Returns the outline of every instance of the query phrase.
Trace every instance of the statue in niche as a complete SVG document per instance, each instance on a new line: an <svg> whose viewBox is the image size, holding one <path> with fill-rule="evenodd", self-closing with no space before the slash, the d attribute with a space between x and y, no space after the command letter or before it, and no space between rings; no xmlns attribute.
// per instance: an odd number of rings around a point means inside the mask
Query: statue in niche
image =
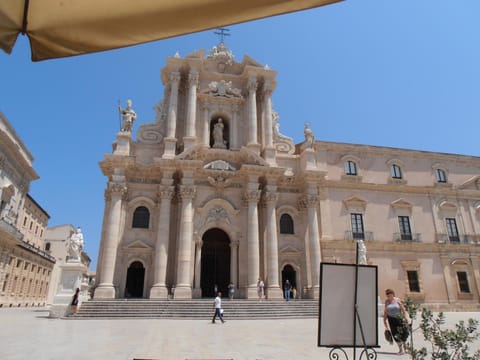
<svg viewBox="0 0 480 360"><path fill-rule="evenodd" d="M213 130L213 148L217 148L226 149L226 142L224 139L224 126L222 118L219 118L217 123L214 125Z"/></svg>
<svg viewBox="0 0 480 360"><path fill-rule="evenodd" d="M80 227L78 227L75 232L71 235L69 244L68 255L68 261L71 262L77 262L81 261L81 253L83 249L84 244L83 235Z"/></svg>
<svg viewBox="0 0 480 360"><path fill-rule="evenodd" d="M118 107L119 111L122 117L122 126L121 131L124 132L131 132L133 127L133 123L136 119L137 116L135 112L132 108L132 102L131 100L127 100L126 104L127 104L126 108L124 110L119 104Z"/></svg>

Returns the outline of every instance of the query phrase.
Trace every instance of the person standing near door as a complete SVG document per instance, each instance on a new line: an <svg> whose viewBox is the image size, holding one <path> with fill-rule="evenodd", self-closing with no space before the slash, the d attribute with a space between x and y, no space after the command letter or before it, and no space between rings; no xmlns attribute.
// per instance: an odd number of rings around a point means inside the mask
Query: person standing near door
<svg viewBox="0 0 480 360"><path fill-rule="evenodd" d="M258 278L257 285L257 293L259 301L262 301L264 296L264 283L262 279L260 278Z"/></svg>
<svg viewBox="0 0 480 360"><path fill-rule="evenodd" d="M221 307L221 292L218 292L213 304L215 311L214 315L212 319L212 323L215 323L215 320L217 316L218 316L222 323L226 322L223 319L223 311Z"/></svg>
<svg viewBox="0 0 480 360"><path fill-rule="evenodd" d="M291 285L288 279L285 281L284 288L284 296L287 302L288 301L290 300Z"/></svg>

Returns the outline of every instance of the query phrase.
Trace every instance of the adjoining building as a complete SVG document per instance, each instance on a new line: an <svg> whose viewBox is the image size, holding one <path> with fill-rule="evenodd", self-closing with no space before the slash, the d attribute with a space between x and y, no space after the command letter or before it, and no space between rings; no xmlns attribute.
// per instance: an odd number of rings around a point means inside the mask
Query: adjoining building
<svg viewBox="0 0 480 360"><path fill-rule="evenodd" d="M480 274L480 157L373 146L316 141L309 125L305 124L305 141L298 144L279 132L279 117L272 107L272 94L276 87L276 72L247 56L239 63L222 42L207 54L202 49L182 58L178 54L168 59L160 74L165 90L163 100L156 104L156 121L139 126L135 141L132 137L132 125L137 117L130 102L122 109L123 125L113 145L113 153L106 155L100 166L108 180L105 195L105 210L94 297L99 299L133 297L154 299L172 297L176 299L212 297L215 286L226 294L229 283L234 283L236 298L257 298L257 279L263 278L268 299L282 298L282 284L288 279L302 298L319 298L320 262L355 263L356 241L365 241L367 262L379 267L379 291L388 287L395 288L399 296L409 296L418 301L447 308L476 306L479 300Z"/></svg>
<svg viewBox="0 0 480 360"><path fill-rule="evenodd" d="M56 260L44 250L44 242L46 230L50 216L28 193L31 182L39 178L33 167L33 157L3 114L0 112L0 307L35 306L42 306L46 304L47 293L50 282L51 272Z"/></svg>

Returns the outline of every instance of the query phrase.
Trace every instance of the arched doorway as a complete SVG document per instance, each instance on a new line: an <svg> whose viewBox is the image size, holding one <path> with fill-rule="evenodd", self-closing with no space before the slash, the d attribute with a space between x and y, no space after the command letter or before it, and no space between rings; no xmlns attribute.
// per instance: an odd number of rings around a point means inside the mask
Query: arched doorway
<svg viewBox="0 0 480 360"><path fill-rule="evenodd" d="M202 291L202 297L214 297L214 288L216 284L219 292L220 291L226 296L228 293L228 285L230 281L230 243L228 235L223 230L216 228L208 230L203 236L202 239L203 244L202 248L201 263L201 279L200 284Z"/></svg>
<svg viewBox="0 0 480 360"><path fill-rule="evenodd" d="M296 279L296 272L292 266L288 264L286 265L285 265L282 271L282 290L286 280L288 279L293 289L293 287L297 288Z"/></svg>
<svg viewBox="0 0 480 360"><path fill-rule="evenodd" d="M125 298L142 298L143 296L144 285L145 269L140 261L136 261L131 263L128 269L127 274L125 293Z"/></svg>

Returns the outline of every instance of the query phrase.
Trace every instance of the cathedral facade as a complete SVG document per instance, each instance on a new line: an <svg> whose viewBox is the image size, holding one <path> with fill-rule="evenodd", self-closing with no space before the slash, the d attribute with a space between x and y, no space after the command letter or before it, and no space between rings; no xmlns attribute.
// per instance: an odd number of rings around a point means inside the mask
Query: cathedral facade
<svg viewBox="0 0 480 360"><path fill-rule="evenodd" d="M123 123L112 150L99 165L108 179L105 195L105 210L94 297L98 299L120 298L185 299L213 296L215 285L223 293L233 283L236 298L257 298L257 280L264 279L267 299L281 299L283 283L288 279L301 298L319 298L320 262L356 263L356 246L360 242L366 247L365 262L379 267L378 290L391 286L401 296L410 296L420 302L449 306L478 305L480 281L480 159L475 157L390 148L316 141L309 125L305 124L305 140L298 144L279 132L279 117L272 107L272 94L276 86L276 72L246 56L238 63L222 42L207 53L201 50L181 58L178 54L168 59L161 73L165 91L163 100L156 104L156 121L140 125L133 141L132 130L136 115L130 102L122 109Z"/></svg>

